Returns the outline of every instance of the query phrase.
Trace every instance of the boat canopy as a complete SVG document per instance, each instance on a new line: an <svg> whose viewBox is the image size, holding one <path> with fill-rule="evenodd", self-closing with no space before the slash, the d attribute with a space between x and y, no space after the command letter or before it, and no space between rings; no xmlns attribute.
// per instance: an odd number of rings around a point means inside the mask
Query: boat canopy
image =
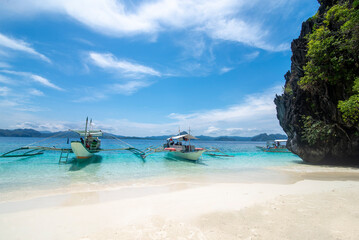
<svg viewBox="0 0 359 240"><path fill-rule="evenodd" d="M172 137L167 139L167 140L171 140L172 138L172 140L185 141L191 139L199 139L189 134L185 134L183 135L174 136Z"/></svg>
<svg viewBox="0 0 359 240"><path fill-rule="evenodd" d="M287 140L285 139L281 140L274 140L274 142L287 142Z"/></svg>
<svg viewBox="0 0 359 240"><path fill-rule="evenodd" d="M89 130L91 131L87 131L86 136L91 136L89 135L96 137L98 137L103 136L103 132L100 130ZM85 131L83 130L70 130L77 133L81 136L85 136Z"/></svg>

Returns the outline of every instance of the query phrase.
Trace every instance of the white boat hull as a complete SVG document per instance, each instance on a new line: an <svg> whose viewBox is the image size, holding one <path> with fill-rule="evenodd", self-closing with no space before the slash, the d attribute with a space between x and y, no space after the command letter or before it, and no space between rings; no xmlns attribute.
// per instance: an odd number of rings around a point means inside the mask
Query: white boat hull
<svg viewBox="0 0 359 240"><path fill-rule="evenodd" d="M71 146L72 150L76 157L76 158L81 159L87 159L93 156L93 153L89 152L83 145L81 142L71 142Z"/></svg>
<svg viewBox="0 0 359 240"><path fill-rule="evenodd" d="M205 150L200 150L198 151L188 152L174 151L168 152L168 154L167 155L172 158L186 159L189 160L196 161L200 158L204 151Z"/></svg>

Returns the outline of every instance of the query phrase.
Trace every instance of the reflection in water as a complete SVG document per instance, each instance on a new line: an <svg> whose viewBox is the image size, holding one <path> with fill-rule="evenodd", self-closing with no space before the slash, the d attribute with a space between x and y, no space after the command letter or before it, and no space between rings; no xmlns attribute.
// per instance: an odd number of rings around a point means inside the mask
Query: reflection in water
<svg viewBox="0 0 359 240"><path fill-rule="evenodd" d="M100 163L102 162L102 156L98 155L94 155L90 158L85 160L79 161L77 160L79 159L75 159L70 163L72 164L70 168L69 167L69 171L78 171L82 169L91 164Z"/></svg>

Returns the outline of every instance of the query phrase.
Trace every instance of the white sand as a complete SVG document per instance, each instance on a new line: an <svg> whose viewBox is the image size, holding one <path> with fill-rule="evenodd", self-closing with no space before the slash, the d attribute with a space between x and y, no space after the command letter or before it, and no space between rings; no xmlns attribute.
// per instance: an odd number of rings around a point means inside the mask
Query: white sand
<svg viewBox="0 0 359 240"><path fill-rule="evenodd" d="M83 192L44 197L21 201L11 201L0 203L0 239L139 239L359 239L359 182L340 178L339 180L300 180L292 184L226 183L196 184L193 188L184 187L177 183L167 183L163 178L161 187L141 187L129 186L125 189ZM352 174L359 174L355 169L346 173L353 178ZM330 179L336 172L327 172ZM297 178L297 173L287 173ZM339 172L345 175L345 169Z"/></svg>

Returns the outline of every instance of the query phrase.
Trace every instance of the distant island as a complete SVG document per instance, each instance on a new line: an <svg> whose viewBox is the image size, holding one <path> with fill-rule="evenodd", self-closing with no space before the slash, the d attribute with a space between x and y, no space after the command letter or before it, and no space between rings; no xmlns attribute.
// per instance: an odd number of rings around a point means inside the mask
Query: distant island
<svg viewBox="0 0 359 240"><path fill-rule="evenodd" d="M54 136L65 138L78 138L78 134L70 131L50 132L42 132L32 129L13 129L15 130L0 129L0 137L35 137L44 138ZM201 135L196 137L203 141L265 141L279 139L287 139L287 136L283 134L269 134L264 133L251 137L229 136L221 136L217 137L205 136ZM103 138L112 138L114 137L122 139L133 139L156 140L163 140L171 137L170 135L154 136L141 137L127 136L116 135L104 132ZM181 134L185 134L188 132L181 132Z"/></svg>

